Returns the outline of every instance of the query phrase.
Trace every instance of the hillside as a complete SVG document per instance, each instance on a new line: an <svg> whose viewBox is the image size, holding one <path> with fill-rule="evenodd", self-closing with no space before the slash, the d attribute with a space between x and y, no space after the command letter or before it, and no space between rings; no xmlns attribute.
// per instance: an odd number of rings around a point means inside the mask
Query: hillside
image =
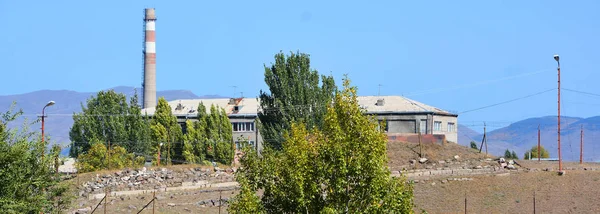
<svg viewBox="0 0 600 214"><path fill-rule="evenodd" d="M46 119L46 134L52 138L51 142L55 142L63 144L69 142L69 137L68 132L73 123L71 114L75 112L81 112L81 104L85 104L86 100L98 92L79 92L67 90L42 90L23 94L0 96L0 112L5 112L10 106L13 101L17 103L17 108L21 108L24 112L24 116L9 125L12 127L21 126L26 119L34 122L41 113L43 106L50 100L54 100L57 104L46 109L46 114L50 115ZM157 97L164 97L168 100L183 99L206 98L222 98L222 96L216 95L211 95L199 96L188 90L166 90L157 92ZM124 86L120 86L111 88L117 92L126 94L128 98L134 95L136 88ZM41 128L39 123L31 126L30 130ZM137 89L139 95L140 89Z"/></svg>

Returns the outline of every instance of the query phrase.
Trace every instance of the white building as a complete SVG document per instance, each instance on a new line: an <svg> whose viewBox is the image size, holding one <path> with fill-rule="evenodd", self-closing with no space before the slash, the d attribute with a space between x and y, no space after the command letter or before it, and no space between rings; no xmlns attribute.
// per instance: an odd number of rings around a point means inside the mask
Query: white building
<svg viewBox="0 0 600 214"><path fill-rule="evenodd" d="M366 110L366 114L373 115L380 120L385 120L387 124L386 131L388 135L413 135L419 132L430 135L444 135L446 141L457 143L457 115L401 96L359 96L358 100L361 107ZM197 99L175 100L168 102L172 109L173 114L177 117L185 132L185 121L189 119L193 120L197 119L197 109L199 104L203 103L206 109L208 113L212 104L225 110L232 124L234 142L241 138L245 139L252 145L259 149L262 148L263 142L260 133L256 127L255 120L260 109L259 103L256 98L223 98L219 99ZM155 108L142 109L142 114L147 114L151 116L155 113Z"/></svg>

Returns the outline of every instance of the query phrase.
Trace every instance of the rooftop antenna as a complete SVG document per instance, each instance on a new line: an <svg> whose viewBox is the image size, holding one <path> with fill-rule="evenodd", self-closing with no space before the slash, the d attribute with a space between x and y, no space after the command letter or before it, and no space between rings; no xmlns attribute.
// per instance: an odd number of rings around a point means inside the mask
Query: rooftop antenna
<svg viewBox="0 0 600 214"><path fill-rule="evenodd" d="M383 85L381 84L379 84L378 87L378 96L380 96L380 90Z"/></svg>
<svg viewBox="0 0 600 214"><path fill-rule="evenodd" d="M234 88L233 98L235 98L236 90L237 86L229 86Z"/></svg>

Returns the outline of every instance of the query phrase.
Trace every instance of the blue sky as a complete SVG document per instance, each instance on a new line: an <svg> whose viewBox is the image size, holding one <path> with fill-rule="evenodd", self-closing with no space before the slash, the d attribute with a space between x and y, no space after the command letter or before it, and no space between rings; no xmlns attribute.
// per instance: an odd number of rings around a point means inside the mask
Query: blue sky
<svg viewBox="0 0 600 214"><path fill-rule="evenodd" d="M551 58L555 54L561 54L562 84L564 88L600 94L596 83L599 78L598 65L600 45L600 4L596 1L538 1L379 1L375 3L350 3L346 1L241 1L237 2L203 1L0 1L0 69L4 80L0 86L0 95L24 93L44 89L64 89L80 91L95 91L122 85L140 87L142 70L142 28L143 8L155 7L157 15L157 90L188 89L199 95L212 94L232 96L234 84L246 96L256 97L260 89L267 89L263 79L263 64L270 64L276 52L300 51L311 54L312 66L322 73L334 75L339 80L346 73L359 89L359 95L377 95L381 83L381 95L402 95L446 110L461 112L543 91L556 87L556 62ZM514 122L526 118L556 114L556 90L499 106L461 114L458 121L475 127L485 121L495 124ZM598 115L599 97L563 91L563 115L587 117Z"/></svg>

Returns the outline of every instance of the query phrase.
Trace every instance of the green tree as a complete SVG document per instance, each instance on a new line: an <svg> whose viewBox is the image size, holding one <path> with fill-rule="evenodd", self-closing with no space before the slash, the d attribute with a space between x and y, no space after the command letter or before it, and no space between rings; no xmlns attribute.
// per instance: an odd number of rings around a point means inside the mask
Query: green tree
<svg viewBox="0 0 600 214"><path fill-rule="evenodd" d="M517 159L518 160L519 159L515 151L513 150L511 154L511 158L513 159Z"/></svg>
<svg viewBox="0 0 600 214"><path fill-rule="evenodd" d="M537 146L533 146L530 150L526 151L524 155L524 159L527 160L530 158L530 152L531 154L531 158L538 158L538 154L542 155L539 157L541 158L549 158L549 154L547 150L542 146L540 146L540 153L538 153L538 149Z"/></svg>
<svg viewBox="0 0 600 214"><path fill-rule="evenodd" d="M512 158L512 154L507 148L505 151L504 158L508 158L508 159Z"/></svg>
<svg viewBox="0 0 600 214"><path fill-rule="evenodd" d="M413 196L412 185L405 182L405 178L392 178L387 165L387 142L386 135L378 129L378 122L374 117L365 115L363 110L359 107L356 94L356 88L350 86L350 82L346 77L343 91L337 92L332 106L328 107L324 119L322 130L314 128L309 131L304 123L292 123L291 131L284 135L285 140L281 152L267 147L260 157L254 150L247 147L241 161L242 165L236 174L236 180L240 183L242 191L232 201L229 211L233 213L255 212L280 213L342 213L413 213ZM256 190L264 191L258 205Z"/></svg>
<svg viewBox="0 0 600 214"><path fill-rule="evenodd" d="M111 146L110 152L106 144L99 142L97 142L92 144L91 148L85 153L79 155L77 159L76 166L79 172L88 172L95 171L103 169L120 169L126 167L137 167L141 166L145 162L145 158L140 156L136 158L136 156L132 153L127 153L123 147L117 146Z"/></svg>
<svg viewBox="0 0 600 214"><path fill-rule="evenodd" d="M22 115L23 111L13 112L16 105L14 102L7 112L0 114L0 210L4 213L54 213L59 212L66 207L57 205L68 203L67 198L63 196L68 192L68 188L57 186L59 180L54 171L54 163L55 159L54 154L49 154L43 155L46 149L45 144L38 139L33 140L36 133L27 131L30 124L25 123L21 129L9 129L7 124L14 121L17 118Z"/></svg>
<svg viewBox="0 0 600 214"><path fill-rule="evenodd" d="M186 134L184 134L184 139L183 156L188 163L199 163L201 159L197 156L196 156L194 144L195 146L198 142L198 131L197 131L194 123L190 120L186 120Z"/></svg>
<svg viewBox="0 0 600 214"><path fill-rule="evenodd" d="M161 156L166 158L166 163L171 164L173 158L180 160L184 159L182 155L183 147L182 143L183 137L181 126L177 122L177 118L172 114L172 110L167 101L162 97L160 97L155 112L150 124L151 130L151 135L154 142L153 145L153 152L156 153L161 148ZM159 145L163 142L163 146Z"/></svg>
<svg viewBox="0 0 600 214"><path fill-rule="evenodd" d="M75 157L89 150L92 142L107 142L124 147L128 151L142 153L146 153L149 147L148 142L149 141L148 134L149 129L147 123L141 115L141 110L137 104L137 92L131 99L128 105L125 94L117 93L113 90L97 92L97 95L88 99L85 106L82 103L82 112L73 114L74 125L71 128L69 135L72 143L70 151L70 156Z"/></svg>
<svg viewBox="0 0 600 214"><path fill-rule="evenodd" d="M265 73L265 82L269 88L270 94L261 90L259 94L261 111L257 114L260 122L258 126L266 145L278 149L282 149L283 135L285 131L289 130L293 122L303 122L309 129L313 127L321 128L326 110L327 105L331 103L336 88L334 80L332 76L319 76L318 72L310 67L310 55L298 52L286 56L282 51L275 55L275 63L268 67L264 65Z"/></svg>
<svg viewBox="0 0 600 214"><path fill-rule="evenodd" d="M476 142L472 141L470 142L470 146L472 149L479 150L479 149Z"/></svg>

